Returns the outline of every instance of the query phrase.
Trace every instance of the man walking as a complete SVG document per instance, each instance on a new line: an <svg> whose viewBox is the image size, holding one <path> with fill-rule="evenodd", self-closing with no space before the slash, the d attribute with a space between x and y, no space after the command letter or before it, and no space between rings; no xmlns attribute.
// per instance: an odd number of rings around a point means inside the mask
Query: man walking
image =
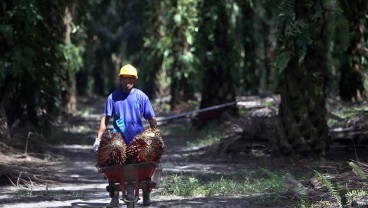
<svg viewBox="0 0 368 208"><path fill-rule="evenodd" d="M107 127L110 118L113 118L113 132L120 132L127 145L129 145L136 135L145 130L142 123L142 117L148 120L151 128L157 128L157 123L151 103L149 99L145 93L133 87L138 79L138 74L136 68L129 64L122 67L119 74L120 84L120 88L116 90L108 96L105 106L104 114L100 122L100 126L98 132L97 137L93 146L94 151L98 151L101 138ZM115 192L114 196L107 207L117 207L119 203L119 192ZM128 198L135 197L129 195L127 200L134 200Z"/></svg>

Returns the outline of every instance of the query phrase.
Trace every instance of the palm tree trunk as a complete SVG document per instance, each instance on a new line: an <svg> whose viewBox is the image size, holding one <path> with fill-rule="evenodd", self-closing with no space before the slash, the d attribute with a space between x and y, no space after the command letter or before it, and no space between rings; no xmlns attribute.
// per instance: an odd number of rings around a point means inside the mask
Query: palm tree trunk
<svg viewBox="0 0 368 208"><path fill-rule="evenodd" d="M215 26L212 32L214 34L206 34L213 37L214 41L205 40L204 46L207 54L203 61L203 68L204 72L202 84L202 99L200 107L202 108L223 103L235 101L235 87L233 81L233 77L231 73L233 69L232 52L234 46L229 36L228 30L230 29L229 18L226 9L226 2L220 1L208 1L208 0L203 3L207 6L216 8L218 17L215 23L214 21Z"/></svg>
<svg viewBox="0 0 368 208"><path fill-rule="evenodd" d="M8 142L10 138L10 134L9 129L8 122L4 107L1 103L0 106L0 142L4 142L6 143Z"/></svg>
<svg viewBox="0 0 368 208"><path fill-rule="evenodd" d="M257 57L256 50L256 44L255 35L256 33L254 24L255 20L255 16L254 11L250 4L250 2L246 1L240 1L241 5L242 19L241 17L242 27L242 42L243 48L245 55L243 59L244 64L243 69L244 67L242 78L244 79L243 86L243 90L252 94L258 93L259 80L256 74L256 61Z"/></svg>
<svg viewBox="0 0 368 208"><path fill-rule="evenodd" d="M281 75L281 103L279 108L278 145L282 153L287 154L319 154L324 152L328 146L328 128L326 118L327 111L325 106L326 98L324 91L325 78L327 70L326 63L327 55L325 43L324 17L319 22L320 28L313 28L311 37L314 43L308 46L306 56L301 64L298 56L294 56L289 62L286 68ZM302 18L308 20L313 14L313 9L306 8L306 1L295 1L295 13L297 18Z"/></svg>
<svg viewBox="0 0 368 208"><path fill-rule="evenodd" d="M343 57L343 62L340 69L341 73L339 84L340 96L342 100L349 101L357 101L361 100L366 97L366 90L364 87L364 77L363 72L367 66L364 64L365 48L367 31L366 28L366 15L368 11L368 2L365 0L358 0L356 1L340 1L345 15L349 20L351 24L350 31L351 36L350 45L347 50Z"/></svg>
<svg viewBox="0 0 368 208"><path fill-rule="evenodd" d="M75 111L76 111L76 104L77 106L76 99L77 95L76 88L76 72L71 69L67 69L67 79L66 81L67 85L67 89L65 93L64 102L64 108L66 112L71 113ZM73 5L66 5L65 8L64 19L63 17L65 28L66 28L65 33L65 44L71 44L71 29L72 17L72 13L71 9L73 9Z"/></svg>

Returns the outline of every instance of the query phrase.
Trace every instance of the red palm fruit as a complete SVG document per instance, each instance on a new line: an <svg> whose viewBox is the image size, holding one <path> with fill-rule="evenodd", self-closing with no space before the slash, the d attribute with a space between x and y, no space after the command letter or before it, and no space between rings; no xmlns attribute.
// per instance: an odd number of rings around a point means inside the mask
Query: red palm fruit
<svg viewBox="0 0 368 208"><path fill-rule="evenodd" d="M126 163L136 163L138 158L138 155L142 148L144 148L146 146L146 142L141 138L136 136L128 147L127 150L127 158Z"/></svg>
<svg viewBox="0 0 368 208"><path fill-rule="evenodd" d="M164 151L164 144L159 129L154 129L148 128L138 136L144 140L146 144L143 149L139 152L138 157L138 161L143 162L151 162L156 163L160 162L161 157Z"/></svg>
<svg viewBox="0 0 368 208"><path fill-rule="evenodd" d="M124 164L126 159L126 153L127 147L125 142L120 133L112 133L107 137L103 137L100 143L100 145L98 153L98 166L102 167L107 166L112 166Z"/></svg>

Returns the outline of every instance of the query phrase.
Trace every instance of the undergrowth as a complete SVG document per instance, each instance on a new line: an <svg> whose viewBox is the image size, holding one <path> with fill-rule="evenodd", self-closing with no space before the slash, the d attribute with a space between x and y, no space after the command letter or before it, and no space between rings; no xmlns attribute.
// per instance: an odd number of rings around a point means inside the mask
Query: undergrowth
<svg viewBox="0 0 368 208"><path fill-rule="evenodd" d="M362 111L368 111L368 107L365 105L356 105L354 106L345 106L342 108L330 108L331 113L332 113L341 119L342 119L342 123L334 119L333 118L329 118L328 121L328 125L330 126L334 126L339 124L340 123L340 125L345 123L348 119L353 117L357 115Z"/></svg>
<svg viewBox="0 0 368 208"><path fill-rule="evenodd" d="M183 175L173 174L168 175L163 178L163 184L164 190L162 194L165 195L192 196L206 196L246 194L249 195L264 193L278 193L282 191L283 178L279 175L263 168L262 171L268 176L265 178L251 178L247 176L240 180L238 178L237 180L229 178L222 177L218 179L211 179L205 182L201 180L194 175L187 176Z"/></svg>
<svg viewBox="0 0 368 208"><path fill-rule="evenodd" d="M192 141L188 141L186 145L192 148L197 147L203 147L211 145L220 141L224 136L219 129L218 124L215 122L210 122L202 129L201 129L196 139Z"/></svg>
<svg viewBox="0 0 368 208"><path fill-rule="evenodd" d="M18 190L15 196L15 199L27 197L28 198L44 198L51 201L52 200L59 200L57 201L64 200L74 200L76 199L85 200L85 194L82 190L76 191L71 191L62 189L60 190L52 190L50 189L46 186L45 190L34 190L33 187L26 188L22 188Z"/></svg>
<svg viewBox="0 0 368 208"><path fill-rule="evenodd" d="M317 177L321 183L327 190L332 199L332 200L327 198L316 202L312 202L307 199L303 197L300 197L300 207L304 208L335 207L343 208L352 207L363 207L359 205L357 201L363 198L368 199L368 191L363 189L349 189L344 185L337 182L332 182L329 178L327 174L323 174L317 171L315 171ZM352 167L352 172L356 174L359 178L364 180L368 177L364 170L354 163L352 162L347 163ZM367 203L364 207L368 205Z"/></svg>

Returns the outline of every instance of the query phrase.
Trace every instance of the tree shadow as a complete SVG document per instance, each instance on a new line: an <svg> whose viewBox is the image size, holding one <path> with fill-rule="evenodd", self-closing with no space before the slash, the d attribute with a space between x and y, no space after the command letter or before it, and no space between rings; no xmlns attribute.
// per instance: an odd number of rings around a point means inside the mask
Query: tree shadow
<svg viewBox="0 0 368 208"><path fill-rule="evenodd" d="M241 208L246 207L259 208L264 207L281 208L296 207L296 202L286 198L282 198L277 195L271 194L262 194L255 196L225 196L203 197L191 197L176 199L170 199L166 200L154 201L150 207L160 207L164 208L173 207L187 207L220 208L228 207L235 208Z"/></svg>
<svg viewBox="0 0 368 208"><path fill-rule="evenodd" d="M81 199L84 201L90 199L99 200L104 199L109 200L109 195L107 191L103 188L84 188L79 190L74 188L66 188L61 190L57 189L56 191L55 189L43 190L21 189L16 192L13 191L3 192L0 194L6 196L4 195L10 196L5 199L0 199L0 204L14 204L27 202L27 203L47 201L51 202L54 201L64 201Z"/></svg>
<svg viewBox="0 0 368 208"><path fill-rule="evenodd" d="M72 205L70 206L75 207L97 207L101 208L102 207L106 207L108 203L107 201L107 203L103 203L89 202L75 202L70 204Z"/></svg>

